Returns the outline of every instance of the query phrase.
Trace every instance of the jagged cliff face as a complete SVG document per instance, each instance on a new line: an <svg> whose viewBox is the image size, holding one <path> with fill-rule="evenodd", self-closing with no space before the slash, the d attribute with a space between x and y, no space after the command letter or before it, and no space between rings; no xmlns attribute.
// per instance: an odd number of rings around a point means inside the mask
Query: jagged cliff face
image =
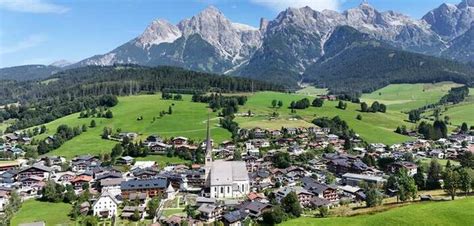
<svg viewBox="0 0 474 226"><path fill-rule="evenodd" d="M445 39L450 40L459 36L463 34L473 26L474 18L474 0L465 0L457 5L451 4L443 4L439 7L427 13L422 19L431 25L431 29Z"/></svg>
<svg viewBox="0 0 474 226"><path fill-rule="evenodd" d="M474 0L464 0L461 4L455 5L444 4L425 15L423 19L417 20L393 11L380 12L367 3L340 13L335 11L327 10L320 12L307 7L299 8L290 8L280 13L275 19L270 21L262 19L258 29L247 25L231 22L216 8L211 6L189 19L183 20L176 25L160 19L152 22L141 35L106 54L92 57L75 64L74 66L92 65L105 65L129 63L152 66L161 65L173 65L206 72L235 74L270 80L272 76L281 77L287 76L291 81L298 81L307 68L318 62L328 52L326 43L336 29L341 26L349 26L367 35L366 38L380 41L399 49L436 56L442 56L464 61L474 61L472 50L471 35L466 33L473 25L474 15ZM459 53L458 49L465 46L470 47Z"/></svg>
<svg viewBox="0 0 474 226"><path fill-rule="evenodd" d="M156 20L151 23L140 36L104 55L98 55L79 62L77 66L88 65L105 65L129 63L145 65L169 65L180 66L196 70L219 73L223 73L249 59L250 57L260 45L262 40L260 30L244 24L233 23L224 16L219 10L214 7L208 7L197 15L182 21L176 26L162 19Z"/></svg>

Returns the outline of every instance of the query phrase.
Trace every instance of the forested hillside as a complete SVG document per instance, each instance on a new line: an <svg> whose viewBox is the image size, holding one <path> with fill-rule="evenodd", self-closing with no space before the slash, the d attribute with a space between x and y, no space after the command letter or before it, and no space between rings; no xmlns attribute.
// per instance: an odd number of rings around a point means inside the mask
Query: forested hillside
<svg viewBox="0 0 474 226"><path fill-rule="evenodd" d="M33 80L37 80L46 78L60 71L62 69L54 66L42 65L22 65L24 66L19 66L3 68L0 69L0 80L15 80L20 81Z"/></svg>
<svg viewBox="0 0 474 226"><path fill-rule="evenodd" d="M354 29L346 27L339 29L339 32L335 32L326 44L330 50L335 51L329 52L311 67L307 69L304 75L305 82L313 83L319 86L323 86L328 88L334 93L353 93L370 92L393 83L426 83L446 81L451 81L468 85L472 84L474 77L474 69L469 65L429 56L395 49L390 47L384 43L369 39Z"/></svg>

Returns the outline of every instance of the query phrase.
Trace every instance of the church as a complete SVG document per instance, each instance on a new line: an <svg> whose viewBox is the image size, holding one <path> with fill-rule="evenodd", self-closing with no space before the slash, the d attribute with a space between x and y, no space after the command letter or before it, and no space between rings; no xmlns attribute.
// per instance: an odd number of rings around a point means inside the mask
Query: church
<svg viewBox="0 0 474 226"><path fill-rule="evenodd" d="M243 161L229 161L219 160L213 161L212 147L210 133L209 118L207 124L206 150L205 163L205 172L206 184L209 189L210 198L223 199L228 199L245 197L250 191L250 181L245 162Z"/></svg>

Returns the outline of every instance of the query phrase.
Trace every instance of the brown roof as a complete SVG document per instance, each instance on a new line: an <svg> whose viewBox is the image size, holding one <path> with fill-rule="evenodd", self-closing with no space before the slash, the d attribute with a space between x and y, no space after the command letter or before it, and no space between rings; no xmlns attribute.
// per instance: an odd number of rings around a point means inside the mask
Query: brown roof
<svg viewBox="0 0 474 226"><path fill-rule="evenodd" d="M93 179L91 178L93 177L85 175L81 175L76 177L75 177L72 182L75 183L75 182L84 181L89 182Z"/></svg>

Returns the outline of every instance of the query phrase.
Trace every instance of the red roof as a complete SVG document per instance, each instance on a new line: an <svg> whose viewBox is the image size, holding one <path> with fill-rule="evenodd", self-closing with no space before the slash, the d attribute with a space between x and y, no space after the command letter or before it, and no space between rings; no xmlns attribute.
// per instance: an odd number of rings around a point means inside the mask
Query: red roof
<svg viewBox="0 0 474 226"><path fill-rule="evenodd" d="M72 180L73 183L82 181L89 182L93 179L91 178L93 177L85 175L81 175L76 177Z"/></svg>

